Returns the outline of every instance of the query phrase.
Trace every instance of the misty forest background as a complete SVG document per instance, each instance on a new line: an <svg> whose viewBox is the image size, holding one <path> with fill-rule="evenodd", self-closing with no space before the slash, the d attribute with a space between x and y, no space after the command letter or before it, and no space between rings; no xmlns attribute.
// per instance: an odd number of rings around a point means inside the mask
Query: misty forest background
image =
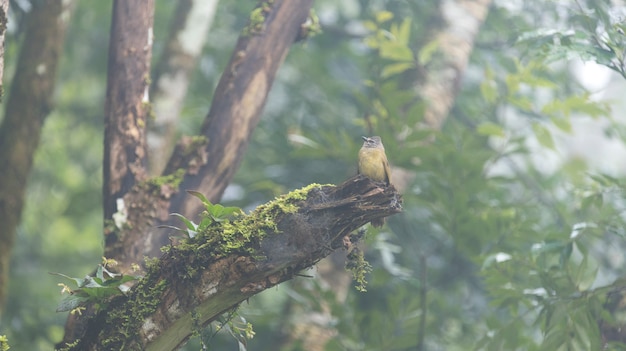
<svg viewBox="0 0 626 351"><path fill-rule="evenodd" d="M317 0L313 5L322 33L293 44L276 77L242 163L219 203L241 207L247 212L281 194L312 183L339 184L356 173L356 159L362 135L381 135L393 168L394 182L404 198L403 213L389 217L384 229L369 228L362 247L372 268L365 293L355 290L348 272L334 268L343 264L341 252L331 257L338 265L322 261L302 276L260 293L241 305L235 323L222 329L216 321L185 345L185 349L257 350L517 350L626 350L626 295L626 118L626 4L622 1L507 1ZM50 110L46 118L28 181L23 211L10 254L10 267L0 319L0 335L5 335L12 350L50 350L62 337L67 313L56 313L62 279L49 271L79 278L91 273L103 256L102 182L104 113L111 11L111 1L76 1L62 17L67 23ZM203 14L194 24L202 29L190 40L198 45L197 56L188 60L189 80L169 91L153 84L150 95L155 120L150 122L151 171L158 175L179 135L196 135L210 107L214 90L241 31L249 24L255 1L208 1ZM8 99L33 6L47 1L11 1L5 41L3 106ZM173 23L179 1L155 1L152 82L157 82L171 31L180 29ZM252 323L254 338L234 329ZM157 105L179 93L180 105Z"/></svg>

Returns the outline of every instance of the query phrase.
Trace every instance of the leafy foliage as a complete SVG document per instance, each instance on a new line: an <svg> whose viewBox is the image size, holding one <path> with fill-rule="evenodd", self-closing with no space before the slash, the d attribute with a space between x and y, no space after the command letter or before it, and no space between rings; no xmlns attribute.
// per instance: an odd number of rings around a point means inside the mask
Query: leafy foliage
<svg viewBox="0 0 626 351"><path fill-rule="evenodd" d="M99 264L93 277L88 275L84 278L73 278L60 273L50 273L68 279L77 286L73 289L64 284L59 284L63 288L61 293L69 293L58 305L57 312L66 312L71 311L80 313L80 311L87 303L93 303L96 309L106 308L107 302L110 298L125 293L129 288L124 284L138 279L138 276L127 275L119 273L113 273L106 268L106 265L115 265L115 263L105 259L103 264Z"/></svg>
<svg viewBox="0 0 626 351"><path fill-rule="evenodd" d="M213 204L208 200L204 194L194 191L188 191L187 192L197 198L203 203L205 210L202 215L202 221L198 224L178 213L172 213L171 215L180 219L185 225L186 229L170 226L162 226L164 227L173 229L185 233L190 238L195 237L200 231L204 231L209 227L215 223L219 223L236 217L243 214L243 211L237 207L225 207L219 204Z"/></svg>
<svg viewBox="0 0 626 351"><path fill-rule="evenodd" d="M0 350L2 351L6 351L10 349L10 346L9 346L7 337L4 335L0 335Z"/></svg>

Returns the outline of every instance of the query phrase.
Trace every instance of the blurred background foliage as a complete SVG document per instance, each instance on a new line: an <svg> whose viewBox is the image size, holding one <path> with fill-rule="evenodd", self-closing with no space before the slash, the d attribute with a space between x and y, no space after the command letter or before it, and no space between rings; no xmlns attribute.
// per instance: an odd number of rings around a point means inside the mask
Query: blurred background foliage
<svg viewBox="0 0 626 351"><path fill-rule="evenodd" d="M300 278L254 297L240 309L240 316L252 324L257 335L246 343L247 350L308 350L302 343L285 343L290 322L328 307L334 317L328 326L335 333L326 350L559 350L626 349L623 344L605 344L608 331L626 323L621 302L625 271L624 256L624 155L624 48L625 6L601 1L495 1L480 32L452 111L440 131L420 127L425 106L412 86L439 60L432 33L441 23L437 17L441 3L406 0L319 0L314 4L324 32L303 43L295 44L281 69L240 170L222 202L249 210L279 194L312 183L339 183L356 173L356 156L362 135L381 135L395 172L407 171L403 186L404 212L388 219L388 225L379 232L369 229L365 245L366 257L373 267L366 293L349 290L346 302L337 302L331 290L314 279ZM61 338L66 315L54 312L60 297L52 271L80 277L92 271L102 255L101 184L102 139L110 2L78 2L68 33L58 78L55 110L46 122L29 187L27 204L13 255L9 300L0 327L15 350L48 350ZM193 135L207 112L217 82L254 2L221 2L188 94L179 127L181 134ZM27 1L15 1L7 40L6 77L12 77ZM175 2L156 0L154 59L162 49ZM213 337L214 325L201 334L210 349L235 350L242 346L226 332ZM616 72L601 86L587 84L582 77L595 62ZM200 349L197 337L185 349Z"/></svg>

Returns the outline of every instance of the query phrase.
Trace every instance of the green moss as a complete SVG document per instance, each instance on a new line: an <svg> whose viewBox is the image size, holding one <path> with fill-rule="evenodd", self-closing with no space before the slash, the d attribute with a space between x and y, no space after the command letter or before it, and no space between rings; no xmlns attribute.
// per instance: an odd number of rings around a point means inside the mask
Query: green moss
<svg viewBox="0 0 626 351"><path fill-rule="evenodd" d="M322 31L319 19L314 9L311 9L308 16L306 22L302 26L301 38L302 40L311 38L321 33Z"/></svg>
<svg viewBox="0 0 626 351"><path fill-rule="evenodd" d="M157 267L159 263L159 258L157 257L146 257L144 260L146 269L149 270L153 269L156 265ZM172 246L164 246L164 248L169 248ZM162 249L161 251L165 253L165 252L167 252Z"/></svg>
<svg viewBox="0 0 626 351"><path fill-rule="evenodd" d="M267 233L274 232L278 230L276 221L281 219L285 214L294 213L299 210L298 203L306 199L311 190L321 187L318 183L310 185L281 196L270 202L259 206L248 215L243 216L233 221L223 221L214 226L210 226L204 231L199 233L189 244L198 243L194 240L201 240L202 242L194 251L199 251L210 250L212 255L219 257L234 252L240 252L249 254L254 256L257 245ZM179 245L176 249L185 247Z"/></svg>
<svg viewBox="0 0 626 351"><path fill-rule="evenodd" d="M206 145L208 142L208 138L205 136L201 135L198 135L190 137L190 141L183 151L183 156L187 156L192 153L196 152L196 150L200 147Z"/></svg>
<svg viewBox="0 0 626 351"><path fill-rule="evenodd" d="M274 1L267 1L267 0L259 3L258 7L251 12L248 25L243 29L243 35L248 36L260 34L262 33L264 24L266 19L266 16L270 11Z"/></svg>
<svg viewBox="0 0 626 351"><path fill-rule="evenodd" d="M174 188L178 188L184 177L185 173L185 168L179 168L173 173L168 175L155 177L150 179L145 182L149 185L157 187L157 189L164 185L168 185Z"/></svg>
<svg viewBox="0 0 626 351"><path fill-rule="evenodd" d="M352 273L355 283L355 287L358 291L365 292L366 290L367 281L365 276L372 271L371 265L364 259L364 255L362 251L356 247L348 253L347 257L346 268Z"/></svg>
<svg viewBox="0 0 626 351"><path fill-rule="evenodd" d="M104 234L107 235L112 234L118 231L118 229L113 219L105 219L104 222Z"/></svg>
<svg viewBox="0 0 626 351"><path fill-rule="evenodd" d="M10 347L8 343L8 338L4 335L0 335L0 351L5 351L9 350Z"/></svg>
<svg viewBox="0 0 626 351"><path fill-rule="evenodd" d="M156 117L153 107L152 109L152 103L151 103L148 101L144 101L143 103L143 107L146 112L146 119L149 120L153 121L157 118ZM141 125L139 126L145 126L145 122L141 121Z"/></svg>
<svg viewBox="0 0 626 351"><path fill-rule="evenodd" d="M163 291L168 286L167 281L161 280L155 283L149 278L158 276L156 272L157 267L153 265L145 279L142 279L132 291L134 292L126 303L127 308L118 308L113 312L109 312L106 317L106 324L117 326L111 337L102 341L102 345L104 349L124 349L126 345L126 340L138 329L148 316L152 315L157 309L161 301Z"/></svg>
<svg viewBox="0 0 626 351"><path fill-rule="evenodd" d="M55 349L55 351L67 351L72 350L80 344L81 339L78 339L74 341L74 342L66 344L66 346L62 348L58 349ZM0 350L4 351L5 350L0 349Z"/></svg>

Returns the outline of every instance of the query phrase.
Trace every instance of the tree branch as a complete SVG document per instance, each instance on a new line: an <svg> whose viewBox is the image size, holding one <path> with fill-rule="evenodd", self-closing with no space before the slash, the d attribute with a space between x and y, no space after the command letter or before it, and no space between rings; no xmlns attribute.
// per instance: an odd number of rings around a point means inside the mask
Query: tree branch
<svg viewBox="0 0 626 351"><path fill-rule="evenodd" d="M146 178L146 163L147 159L145 133L149 108L148 99L149 73L152 47L154 0L116 0L114 4L110 40L107 91L105 111L105 130L103 204L105 220L110 220L118 210L116 201L121 198L139 181Z"/></svg>
<svg viewBox="0 0 626 351"><path fill-rule="evenodd" d="M324 186L314 185L291 193L258 208L250 214L234 221L213 225L193 238L175 246L170 246L157 263L151 264L146 275L127 295L115 299L103 310L88 321L83 334L71 350L118 350L125 349L170 350L181 346L194 333L194 326L206 325L228 310L252 296L281 282L294 278L299 271L311 266L338 248L351 248L356 240L351 234L356 229L369 222L401 211L401 198L393 186L385 187L362 176L356 176L337 186Z"/></svg>

